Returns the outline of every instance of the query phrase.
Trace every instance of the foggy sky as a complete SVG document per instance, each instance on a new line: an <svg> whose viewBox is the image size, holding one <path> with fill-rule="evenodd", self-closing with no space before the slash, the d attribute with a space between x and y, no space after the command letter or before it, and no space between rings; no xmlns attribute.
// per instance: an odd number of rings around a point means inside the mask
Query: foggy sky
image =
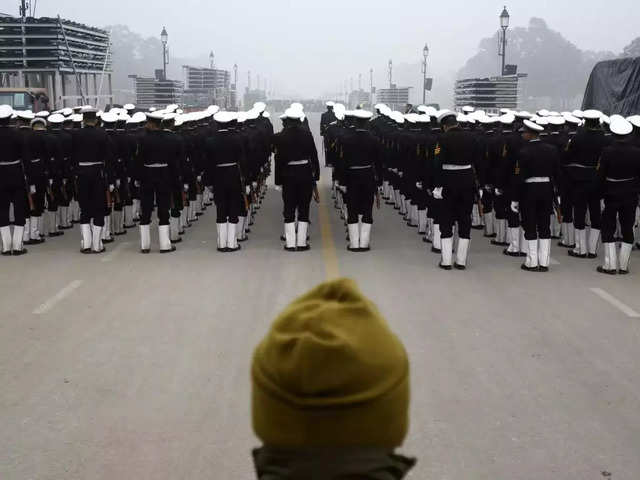
<svg viewBox="0 0 640 480"><path fill-rule="evenodd" d="M253 70L254 88L256 74L267 77L278 93L318 96L334 91L352 76L357 87L358 72L363 74L363 88L368 89L370 68L375 68L374 84L382 85L386 78L386 63L391 58L395 64L420 63L424 42L430 46L429 67L431 76L450 75L475 53L480 39L492 35L498 28L498 18L504 2L483 0L450 2L419 0L378 1L374 0L243 0L218 1L178 0L37 0L37 16L60 16L96 26L124 24L144 36L158 36L164 25L168 30L171 55L183 57L201 57L213 49L218 67L229 69L237 62L239 69L239 88L246 84L246 70ZM637 13L637 0L620 0L614 3L600 0L512 0L507 3L513 26L526 26L532 16L542 17L552 29L557 30L581 49L621 51L632 39L640 35ZM0 12L17 14L18 0L0 0Z"/></svg>

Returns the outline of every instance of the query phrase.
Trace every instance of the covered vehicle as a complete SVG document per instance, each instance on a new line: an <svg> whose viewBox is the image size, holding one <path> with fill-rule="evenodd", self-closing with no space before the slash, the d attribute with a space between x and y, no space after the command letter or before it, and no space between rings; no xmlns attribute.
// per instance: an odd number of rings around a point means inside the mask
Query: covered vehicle
<svg viewBox="0 0 640 480"><path fill-rule="evenodd" d="M614 114L620 114L624 116L634 115L640 113L640 57L618 59L599 62L594 68L590 76L585 93L582 106L582 110L597 109L609 115Z"/></svg>

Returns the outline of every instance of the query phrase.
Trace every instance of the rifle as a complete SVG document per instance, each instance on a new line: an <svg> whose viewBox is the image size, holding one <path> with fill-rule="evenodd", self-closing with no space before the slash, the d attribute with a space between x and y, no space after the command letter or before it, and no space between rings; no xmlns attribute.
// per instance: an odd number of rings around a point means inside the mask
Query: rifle
<svg viewBox="0 0 640 480"><path fill-rule="evenodd" d="M112 208L112 196L108 186L107 185L106 192L106 198L107 208L110 209Z"/></svg>
<svg viewBox="0 0 640 480"><path fill-rule="evenodd" d="M560 205L557 200L557 198L554 194L553 207L558 221L561 225L563 222L563 218L561 210Z"/></svg>
<svg viewBox="0 0 640 480"><path fill-rule="evenodd" d="M20 164L21 166L24 180L27 197L29 207L31 212L35 210L35 205L27 179L27 177L24 165L22 160Z"/></svg>

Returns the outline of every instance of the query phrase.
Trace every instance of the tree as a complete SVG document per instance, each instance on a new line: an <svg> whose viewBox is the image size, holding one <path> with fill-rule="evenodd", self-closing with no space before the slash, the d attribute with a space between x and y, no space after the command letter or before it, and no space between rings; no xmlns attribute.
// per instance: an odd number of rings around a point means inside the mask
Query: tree
<svg viewBox="0 0 640 480"><path fill-rule="evenodd" d="M624 48L621 57L640 57L640 36L639 38L634 39L631 43Z"/></svg>

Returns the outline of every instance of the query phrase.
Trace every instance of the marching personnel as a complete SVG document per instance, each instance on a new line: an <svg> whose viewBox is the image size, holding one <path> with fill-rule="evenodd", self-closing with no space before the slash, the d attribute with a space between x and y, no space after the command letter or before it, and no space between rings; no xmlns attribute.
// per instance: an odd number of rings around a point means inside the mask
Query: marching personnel
<svg viewBox="0 0 640 480"><path fill-rule="evenodd" d="M357 110L352 113L355 118L355 131L345 139L341 146L341 157L339 178L344 178L347 194L347 199L349 250L355 252L370 251L370 237L373 220L372 214L374 199L377 193L377 189L382 186L381 165L381 151L379 143L375 137L366 127L373 113L363 110ZM379 193L377 199L377 206L380 207Z"/></svg>
<svg viewBox="0 0 640 480"><path fill-rule="evenodd" d="M80 205L80 218L82 239L81 252L86 254L91 253L101 253L105 251L102 241L102 233L105 218L104 214L107 206L107 193L114 188L110 182L110 172L112 156L111 143L106 132L97 126L98 121L97 110L92 108L85 108L81 114L84 128L77 130L73 138L73 146L72 161L77 177L78 200Z"/></svg>
<svg viewBox="0 0 640 480"><path fill-rule="evenodd" d="M15 111L16 118L17 130L21 134L26 145L30 148L31 144L31 139L34 133L31 127L31 120L35 119L35 115L29 111ZM29 211L25 221L25 226L23 238L23 244L29 245L42 243L45 240L40 238L37 234L37 241L31 242L31 227L33 212L35 205L33 197L32 197L28 204ZM30 164L30 158L23 159L23 164L25 171L25 178L28 178L27 173L29 172ZM34 227L37 233L37 218L33 218ZM32 196L31 189L31 185L28 185L28 191L30 196ZM31 156L31 152L29 150L29 157Z"/></svg>
<svg viewBox="0 0 640 480"><path fill-rule="evenodd" d="M564 117L558 115L548 117L548 123L549 135L546 137L545 141L555 146L557 149L561 156L561 166L562 164L562 157L566 152L566 148L569 140L568 135L564 132L564 127L567 122ZM562 239L562 226L560 223L556 214L551 214L551 231L552 239ZM561 176L558 180L558 185L561 202L562 202L562 186L563 182L562 177L562 169L561 171Z"/></svg>
<svg viewBox="0 0 640 480"><path fill-rule="evenodd" d="M282 188L284 204L285 246L286 251L302 251L310 248L307 242L307 235L309 220L309 206L312 196L319 202L316 184L319 179L319 164L316 147L312 135L303 122L305 117L301 109L291 108L282 115L284 129L273 137L273 144L276 155L275 160L275 184ZM298 227L296 236L296 211L297 213Z"/></svg>
<svg viewBox="0 0 640 480"><path fill-rule="evenodd" d="M174 186L171 193L170 228L170 238L172 243L182 243L180 224L184 207L184 199L188 190L188 185L184 182L183 169L186 158L186 148L184 138L180 131L182 124L182 116L177 116L173 118L166 115L162 125L173 133L179 144L179 156L176 161L176 167L178 178L175 179Z"/></svg>
<svg viewBox="0 0 640 480"><path fill-rule="evenodd" d="M46 130L47 121L41 117L37 117L30 121L33 132L33 134L29 139L29 147L31 155L27 167L27 175L30 181L30 191L32 195L33 203L33 207L31 213L31 223L30 240L25 244L38 244L44 242L44 221L43 216L45 209L45 203L47 192L50 186L49 179L49 170L51 154L51 145Z"/></svg>
<svg viewBox="0 0 640 480"><path fill-rule="evenodd" d="M320 134L323 140L323 148L325 156L325 167L332 167L331 159L329 155L327 154L328 150L327 139L325 138L328 126L332 123L336 121L336 117L334 111L335 102L329 101L325 103L327 108L326 112L322 113L320 123Z"/></svg>
<svg viewBox="0 0 640 480"><path fill-rule="evenodd" d="M22 255L28 252L23 247L23 238L28 205L27 200L29 194L27 185L26 170L24 166L29 156L28 147L24 135L17 130L10 127L10 122L14 111L9 105L0 105L0 112L0 157L0 234L2 242L2 255ZM13 204L14 224L14 229L12 234L9 219L10 204Z"/></svg>
<svg viewBox="0 0 640 480"><path fill-rule="evenodd" d="M147 115L146 133L140 137L135 168L135 179L140 188L141 204L140 232L141 248L141 253L146 254L150 252L151 237L150 230L151 217L154 209L154 201L157 206L158 230L160 253L169 253L175 251L176 247L172 245L170 238L169 215L171 191L176 188L175 184L177 177L177 163L180 153L180 143L173 133L161 129L164 114L155 112Z"/></svg>
<svg viewBox="0 0 640 480"><path fill-rule="evenodd" d="M64 139L61 128L64 121L64 116L56 113L49 116L47 120L51 129L45 138L49 150L47 170L48 172L47 203L48 237L55 237L65 234L58 229L58 211L65 195L63 180L65 176L65 172Z"/></svg>
<svg viewBox="0 0 640 480"><path fill-rule="evenodd" d="M463 131L459 126L455 112L445 111L439 115L439 120L444 132L440 137L434 153L435 163L435 174L433 195L435 199L442 201L439 216L441 236L441 251L442 259L439 265L443 270L451 270L452 266L453 234L453 225L457 221L458 239L458 246L456 254L455 268L461 270L466 268L467 257L470 240L471 216L474 200L477 181L474 174L478 161L478 148L475 136L472 132Z"/></svg>
<svg viewBox="0 0 640 480"><path fill-rule="evenodd" d="M553 211L553 205L556 186L560 171L560 156L556 147L541 141L539 134L544 131L544 127L525 119L522 137L526 141L518 155L516 170L514 178L516 182L516 200L511 202L511 209L515 212L522 210L523 226L528 245L526 262L521 267L524 271L548 272L550 257L551 235L549 218Z"/></svg>
<svg viewBox="0 0 640 480"><path fill-rule="evenodd" d="M610 124L610 129L613 135L613 143L603 149L601 158L598 168L598 175L604 198L605 205L602 222L602 236L604 251L604 265L597 267L598 272L608 274L628 274L630 255L633 248L634 235L633 227L640 188L640 148L634 144L632 135L633 127L631 123L621 117L615 117ZM618 254L614 237L617 225L619 219L623 240Z"/></svg>
<svg viewBox="0 0 640 480"><path fill-rule="evenodd" d="M588 110L583 113L586 122L584 128L573 137L568 144L565 170L570 183L571 199L574 209L575 249L567 251L569 255L578 258L596 258L601 225L601 216L600 193L597 187L597 173L596 168L603 149L611 142L599 124L603 114L596 110ZM587 238L585 221L587 210L589 211L591 226L589 237Z"/></svg>
<svg viewBox="0 0 640 480"><path fill-rule="evenodd" d="M100 118L102 123L102 127L107 135L109 140L112 155L110 177L108 183L113 186L107 199L106 207L104 211L104 226L102 230L102 244L112 243L114 239L111 234L112 228L112 221L116 205L120 204L117 198L120 183L119 178L122 173L122 161L120 155L120 150L116 136L116 129L118 118L117 110L114 109L107 113L103 113Z"/></svg>
<svg viewBox="0 0 640 480"><path fill-rule="evenodd" d="M65 117L63 114L61 128L56 127L55 120L50 122L52 127L51 134L56 137L60 144L62 155L62 164L60 194L59 209L59 220L58 224L60 229L65 230L73 228L71 221L71 210L70 206L74 193L74 188L72 180L73 174L71 167L72 143L72 135L69 128L72 125L71 116Z"/></svg>
<svg viewBox="0 0 640 480"><path fill-rule="evenodd" d="M237 242L237 227L239 219L240 209L239 199L244 193L243 179L244 153L241 138L236 130L237 118L237 112L219 112L214 115L214 120L218 124L218 128L206 142L204 154L206 167L205 176L205 184L213 190L217 214L216 225L217 223L218 251L223 252L234 252L241 249Z"/></svg>

